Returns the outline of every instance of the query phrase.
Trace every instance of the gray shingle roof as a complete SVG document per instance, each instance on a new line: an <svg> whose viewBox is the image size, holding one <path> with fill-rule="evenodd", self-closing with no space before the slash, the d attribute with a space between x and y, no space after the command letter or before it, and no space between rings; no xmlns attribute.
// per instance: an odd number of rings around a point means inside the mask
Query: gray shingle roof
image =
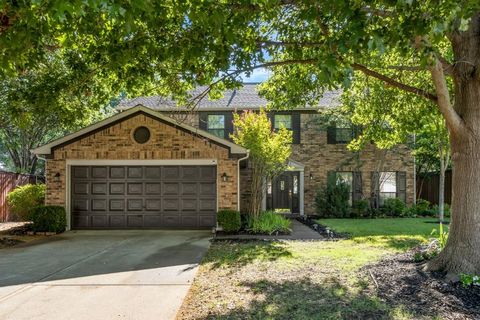
<svg viewBox="0 0 480 320"><path fill-rule="evenodd" d="M258 109L261 107L265 107L268 101L259 95L257 91L258 84L250 83L245 83L242 88L231 90L226 90L223 97L217 100L211 100L206 97L198 104L197 109L206 111L232 109ZM178 108L177 103L171 99L159 96L148 96L122 100L116 109L123 110L128 109L138 105L141 105L155 110L166 111ZM339 105L339 100L342 90L326 91L316 107L310 107L307 109L313 109L335 107ZM192 91L192 98L201 93L207 87L199 87Z"/></svg>

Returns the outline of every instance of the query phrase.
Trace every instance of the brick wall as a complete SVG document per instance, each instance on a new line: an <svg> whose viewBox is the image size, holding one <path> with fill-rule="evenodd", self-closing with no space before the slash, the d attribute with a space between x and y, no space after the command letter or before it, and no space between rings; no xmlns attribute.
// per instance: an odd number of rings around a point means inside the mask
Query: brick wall
<svg viewBox="0 0 480 320"><path fill-rule="evenodd" d="M204 138L184 131L145 115L139 114L130 118L57 149L54 151L53 158L48 160L46 166L47 191L46 200L47 204L65 205L66 169L66 159L78 159L97 160L101 159L116 160L135 160L148 159L152 160L165 159L217 159L217 170L218 208L237 209L237 160L229 157L229 152L228 148L209 142ZM132 139L132 131L139 126L147 126L150 130L152 136L146 144L138 144ZM221 177L224 172L229 177L227 182L223 182ZM58 172L60 177L55 177Z"/></svg>

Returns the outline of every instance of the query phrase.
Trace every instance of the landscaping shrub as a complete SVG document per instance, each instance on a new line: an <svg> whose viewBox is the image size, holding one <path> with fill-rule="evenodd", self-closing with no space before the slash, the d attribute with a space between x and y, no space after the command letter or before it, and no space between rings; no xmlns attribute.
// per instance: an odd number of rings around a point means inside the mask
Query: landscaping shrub
<svg viewBox="0 0 480 320"><path fill-rule="evenodd" d="M8 193L7 197L7 201L10 207L12 213L16 215L19 220L26 221L30 221L32 212L34 208L44 203L45 195L45 184L26 184L26 185L18 187Z"/></svg>
<svg viewBox="0 0 480 320"><path fill-rule="evenodd" d="M348 217L350 213L351 209L349 204L350 190L348 184L341 182L336 183L329 183L325 186L320 187L317 192L315 199L315 205L318 213L320 217L328 217L341 218Z"/></svg>
<svg viewBox="0 0 480 320"><path fill-rule="evenodd" d="M268 234L270 235L276 233L290 233L291 221L283 216L270 211L263 212L257 217L250 216L248 220L248 230L254 233L259 234Z"/></svg>
<svg viewBox="0 0 480 320"><path fill-rule="evenodd" d="M434 217L438 217L438 211L439 209L437 204L433 206L432 207L429 211L429 216ZM444 205L444 217L446 218L450 218L451 214L451 207L446 202Z"/></svg>
<svg viewBox="0 0 480 320"><path fill-rule="evenodd" d="M66 213L64 208L60 206L38 206L33 210L32 215L33 227L33 231L38 232L54 232L59 233L65 231L66 225Z"/></svg>
<svg viewBox="0 0 480 320"><path fill-rule="evenodd" d="M384 201L384 204L381 209L386 215L397 217L403 216L404 213L406 208L405 204L401 199L397 198L389 198Z"/></svg>
<svg viewBox="0 0 480 320"><path fill-rule="evenodd" d="M405 210L405 216L413 217L420 216L430 216L431 214L431 209L430 202L426 200L422 199L418 199L416 204L414 204L409 208Z"/></svg>
<svg viewBox="0 0 480 320"><path fill-rule="evenodd" d="M217 220L218 224L222 227L223 231L228 232L237 232L240 230L241 226L241 219L240 212L233 210L221 210L217 212Z"/></svg>
<svg viewBox="0 0 480 320"><path fill-rule="evenodd" d="M365 199L360 199L362 200L357 200L353 202L351 214L351 217L355 218L362 217L366 217L370 216L370 210L369 212L370 205L369 201Z"/></svg>

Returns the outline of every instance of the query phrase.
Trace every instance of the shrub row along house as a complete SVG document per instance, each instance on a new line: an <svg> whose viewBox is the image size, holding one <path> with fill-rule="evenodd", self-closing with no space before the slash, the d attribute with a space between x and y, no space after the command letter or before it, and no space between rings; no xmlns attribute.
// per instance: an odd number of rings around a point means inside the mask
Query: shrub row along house
<svg viewBox="0 0 480 320"><path fill-rule="evenodd" d="M98 228L201 228L214 226L218 209L245 209L249 198L249 181L248 150L233 143L230 137L234 130L232 123L233 113L248 110L258 110L268 103L258 95L255 84L245 84L241 89L227 91L222 99L212 101L203 99L193 112L177 106L173 101L159 97L142 97L123 101L118 108L120 112L107 119L35 149L34 153L46 160L47 204L66 206L68 227L73 229ZM353 136L353 129L345 127L321 128L315 120L320 110L338 106L339 92L326 92L317 106L287 111L269 112L273 129L285 127L293 131L292 153L287 170L273 181L266 182L263 208L303 215L315 214L314 198L318 187L330 178L341 179L349 184L351 191L351 201L367 199L373 203L382 203L384 198L399 197L408 204L413 201L414 167L409 150L402 145L393 151L385 152L368 145L362 152L349 152L346 146Z"/></svg>

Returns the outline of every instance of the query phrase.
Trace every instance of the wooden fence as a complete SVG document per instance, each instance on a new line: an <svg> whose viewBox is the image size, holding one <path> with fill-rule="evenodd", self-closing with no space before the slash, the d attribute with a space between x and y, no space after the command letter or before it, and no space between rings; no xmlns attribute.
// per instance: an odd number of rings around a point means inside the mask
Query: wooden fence
<svg viewBox="0 0 480 320"><path fill-rule="evenodd" d="M424 199L428 201L433 204L438 204L439 200L439 174L435 173L417 177L417 199ZM452 171L446 171L445 182L445 203L451 204L452 190Z"/></svg>
<svg viewBox="0 0 480 320"><path fill-rule="evenodd" d="M9 221L13 218L10 212L9 207L7 203L7 197L8 193L17 187L30 183L43 183L44 181L43 177L40 177L31 175L21 174L3 171L0 170L0 222L5 222Z"/></svg>

